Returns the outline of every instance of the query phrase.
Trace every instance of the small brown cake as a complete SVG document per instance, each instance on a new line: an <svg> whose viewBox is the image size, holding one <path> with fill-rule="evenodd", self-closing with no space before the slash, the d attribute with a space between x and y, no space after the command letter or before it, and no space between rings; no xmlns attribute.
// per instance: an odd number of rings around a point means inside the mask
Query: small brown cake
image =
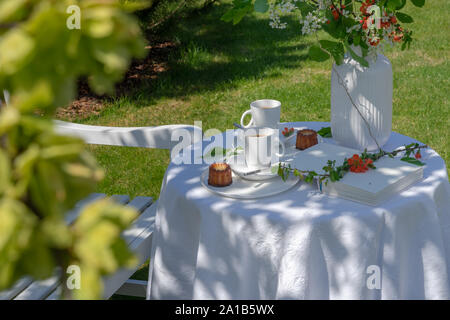
<svg viewBox="0 0 450 320"><path fill-rule="evenodd" d="M315 131L311 129L304 129L298 131L296 141L296 148L302 150L306 149L318 143L317 135L316 131Z"/></svg>
<svg viewBox="0 0 450 320"><path fill-rule="evenodd" d="M224 187L230 185L232 182L232 174L231 169L229 165L225 163L214 163L210 165L209 170L208 184L212 186L219 187Z"/></svg>

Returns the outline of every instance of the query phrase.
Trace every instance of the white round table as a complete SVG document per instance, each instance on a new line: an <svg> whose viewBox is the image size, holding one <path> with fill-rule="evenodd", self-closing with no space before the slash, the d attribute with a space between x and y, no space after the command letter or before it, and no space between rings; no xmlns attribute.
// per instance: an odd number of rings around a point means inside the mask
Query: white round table
<svg viewBox="0 0 450 320"><path fill-rule="evenodd" d="M428 149L421 153L426 164L423 180L393 197L377 208L318 193L316 187L302 182L292 189L281 194L258 200L238 200L221 197L206 190L200 183L200 174L209 166L205 164L178 165L171 163L166 171L158 204L151 265L148 298L155 299L450 299L450 188L445 163L434 150ZM390 150L416 140L393 132L383 149ZM285 124L299 128L307 127L317 130L330 124L325 122L299 122ZM227 135L233 136L233 131L227 131L224 135L215 137L217 143ZM204 148L212 141L203 141ZM198 149L202 144L196 144L193 149ZM328 143L335 143L330 139L326 139Z"/></svg>

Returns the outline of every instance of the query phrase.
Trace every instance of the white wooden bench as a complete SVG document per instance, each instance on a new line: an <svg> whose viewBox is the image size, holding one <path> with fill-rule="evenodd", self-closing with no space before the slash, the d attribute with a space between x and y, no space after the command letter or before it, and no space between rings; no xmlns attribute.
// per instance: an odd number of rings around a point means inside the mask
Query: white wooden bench
<svg viewBox="0 0 450 320"><path fill-rule="evenodd" d="M130 249L140 259L137 267L133 269L122 269L103 279L104 289L103 298L108 300L114 293L140 297L145 297L148 281L133 280L129 278L146 260L150 258L152 239L157 202L149 197L138 197L131 199L125 195L113 195L115 201L134 208L139 212L139 216L128 229L123 232L122 236ZM171 149L178 141L172 141L172 133L179 129L183 129L190 134L189 144L202 140L202 129L189 125L172 125L153 127L138 127L126 128L83 125L60 121L56 121L56 130L59 134L78 136L90 144L95 144L165 149ZM57 271L54 276L48 279L37 281L27 277L19 280L13 287L6 291L0 292L0 300L11 299L17 300L58 299L60 295L62 283ZM105 197L105 194L92 194L87 198L81 201L65 216L68 224L73 223L80 213L83 206L92 201Z"/></svg>

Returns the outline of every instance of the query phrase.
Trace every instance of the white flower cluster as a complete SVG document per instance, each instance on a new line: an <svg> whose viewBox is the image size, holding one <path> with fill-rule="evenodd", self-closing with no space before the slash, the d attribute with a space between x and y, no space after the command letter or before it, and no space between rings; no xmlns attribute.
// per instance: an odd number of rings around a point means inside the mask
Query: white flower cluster
<svg viewBox="0 0 450 320"><path fill-rule="evenodd" d="M285 22L281 22L280 15L275 12L277 11L273 10L270 10L269 12L270 16L270 20L269 24L272 28L279 29L285 29L287 25L287 23Z"/></svg>
<svg viewBox="0 0 450 320"><path fill-rule="evenodd" d="M300 18L300 22L302 25L302 34L305 35L311 34L316 32L321 28L321 24L325 23L327 19L319 17L318 13L314 13L310 12L305 18L306 19Z"/></svg>
<svg viewBox="0 0 450 320"><path fill-rule="evenodd" d="M293 12L297 7L295 6L295 2L304 1L302 0L283 0L279 3L275 4L271 4L269 11L270 22L269 25L273 28L281 29L285 29L287 25L287 23L285 22L281 22L280 16L284 14L287 14Z"/></svg>
<svg viewBox="0 0 450 320"><path fill-rule="evenodd" d="M322 10L329 7L332 3L332 1L330 0L318 0L319 11L320 10Z"/></svg>
<svg viewBox="0 0 450 320"><path fill-rule="evenodd" d="M343 15L343 16L348 18L351 14L352 13L348 10L344 9L342 10L341 11L341 15Z"/></svg>

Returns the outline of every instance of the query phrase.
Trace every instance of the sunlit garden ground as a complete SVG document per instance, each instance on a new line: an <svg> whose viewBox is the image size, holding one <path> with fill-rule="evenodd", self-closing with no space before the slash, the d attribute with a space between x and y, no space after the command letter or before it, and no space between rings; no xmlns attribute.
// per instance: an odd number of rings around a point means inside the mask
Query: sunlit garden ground
<svg viewBox="0 0 450 320"><path fill-rule="evenodd" d="M169 59L169 69L156 79L135 88L125 96L107 101L99 115L75 120L81 123L114 126L151 126L180 123L193 124L195 120L203 120L203 129L216 128L222 130L231 129L233 121L238 121L243 111L247 109L251 101L262 98L272 98L282 101L282 121L330 121L330 78L331 62L319 63L307 60L307 46L315 39L301 36L295 20L287 30L270 29L267 14L253 14L235 26L219 20L228 7L215 4L211 9L192 15L178 24L173 23L162 32L164 37L178 44ZM402 51L398 48L388 49L386 53L393 66L394 74L393 130L415 138L433 148L443 157L450 169L450 145L448 131L450 127L449 84L450 67L449 63L450 17L448 8L450 0L428 1L422 10L409 5L403 10L418 19L411 26L415 40L409 51ZM106 171L106 179L98 186L98 191L110 194L149 195L158 199L162 179L169 160L169 151L108 147L90 147ZM148 270L144 269L139 273L138 278L146 279Z"/></svg>

